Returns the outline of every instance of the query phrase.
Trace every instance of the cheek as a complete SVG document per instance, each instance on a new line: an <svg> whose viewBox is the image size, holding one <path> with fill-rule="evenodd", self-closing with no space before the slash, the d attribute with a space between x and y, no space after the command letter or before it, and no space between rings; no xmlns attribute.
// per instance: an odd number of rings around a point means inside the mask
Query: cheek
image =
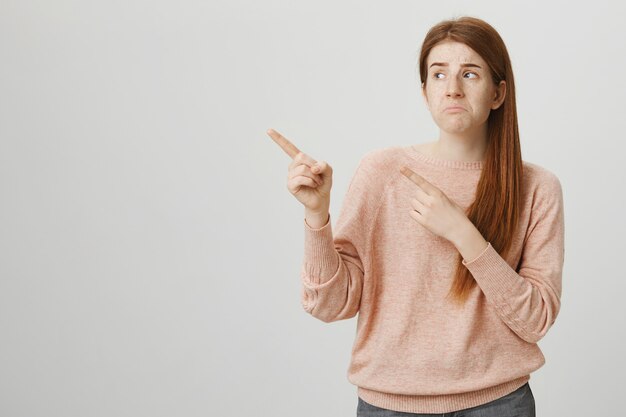
<svg viewBox="0 0 626 417"><path fill-rule="evenodd" d="M471 107L473 112L489 112L493 97L489 93L484 91L484 89L478 87L474 89L466 89L465 93L468 100L468 102Z"/></svg>
<svg viewBox="0 0 626 417"><path fill-rule="evenodd" d="M443 91L441 84L434 83L430 83L432 84L429 84L426 90L429 97L435 97Z"/></svg>
<svg viewBox="0 0 626 417"><path fill-rule="evenodd" d="M485 110L483 111L487 113L489 113L491 111L491 107L493 103L493 97L489 95L483 97L480 103L481 105L481 109Z"/></svg>
<svg viewBox="0 0 626 417"><path fill-rule="evenodd" d="M487 87L483 86L480 92L477 92L477 96L480 96L481 100L481 103L485 104L487 106L491 105L495 97L496 93L496 91Z"/></svg>

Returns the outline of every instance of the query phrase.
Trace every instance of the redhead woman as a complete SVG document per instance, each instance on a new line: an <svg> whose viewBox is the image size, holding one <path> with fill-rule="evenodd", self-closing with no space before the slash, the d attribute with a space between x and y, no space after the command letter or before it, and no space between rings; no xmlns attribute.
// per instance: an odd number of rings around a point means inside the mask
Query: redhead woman
<svg viewBox="0 0 626 417"><path fill-rule="evenodd" d="M292 159L288 172L287 188L304 206L304 257L301 272L303 310L326 323L358 316L356 332L347 379L357 387L357 417L389 416L535 417L535 401L529 384L530 374L546 362L538 343L553 325L560 310L561 284L564 259L564 214L561 181L548 169L522 159L518 129L513 72L506 46L494 27L473 16L442 21L430 29L423 42L419 60L422 97L440 131L435 141L371 150L362 157L350 183L334 227L329 212L332 169L327 162L311 158L272 128L267 132Z"/></svg>

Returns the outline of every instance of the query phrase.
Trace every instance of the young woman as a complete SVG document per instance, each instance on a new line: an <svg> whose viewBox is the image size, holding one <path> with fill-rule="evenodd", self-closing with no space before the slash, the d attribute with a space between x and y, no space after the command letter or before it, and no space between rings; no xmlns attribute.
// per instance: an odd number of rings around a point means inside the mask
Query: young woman
<svg viewBox="0 0 626 417"><path fill-rule="evenodd" d="M348 378L358 389L357 416L423 416L436 415L472 417L535 416L535 401L528 382L531 374L546 362L537 344L554 323L560 308L562 270L564 261L564 216L561 183L551 171L521 159L513 74L506 46L494 28L478 18L464 17L441 22L430 29L423 43L419 61L422 96L440 131L438 139L432 142L373 150L363 156L351 181L333 230L329 213L332 167L305 154L271 128L268 133L293 159L289 166L288 189L305 207L305 250L302 272L302 308L325 323L354 317L359 312Z"/></svg>

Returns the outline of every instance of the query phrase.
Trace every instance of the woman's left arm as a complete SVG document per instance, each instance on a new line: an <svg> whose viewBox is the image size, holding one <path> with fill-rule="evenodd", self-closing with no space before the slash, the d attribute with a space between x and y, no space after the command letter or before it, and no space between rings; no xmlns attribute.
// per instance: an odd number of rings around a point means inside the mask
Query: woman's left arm
<svg viewBox="0 0 626 417"><path fill-rule="evenodd" d="M558 178L552 174L539 187L532 210L529 227L517 271L512 268L470 222L453 242L463 257L463 265L468 268L488 300L495 308L499 316L519 337L528 342L535 343L543 338L555 321L560 309L562 288L562 275L564 260L564 214L562 189Z"/></svg>
<svg viewBox="0 0 626 417"><path fill-rule="evenodd" d="M507 326L526 342L535 343L541 339L556 320L560 307L562 273L564 261L564 216L562 188L557 176L547 170L535 193L526 237L517 271L512 268L481 234L458 205L435 186L405 166L401 172L416 185L414 196L411 200L413 210L409 214L414 220L434 233L447 239L453 243L463 258L462 263L471 273L487 299Z"/></svg>

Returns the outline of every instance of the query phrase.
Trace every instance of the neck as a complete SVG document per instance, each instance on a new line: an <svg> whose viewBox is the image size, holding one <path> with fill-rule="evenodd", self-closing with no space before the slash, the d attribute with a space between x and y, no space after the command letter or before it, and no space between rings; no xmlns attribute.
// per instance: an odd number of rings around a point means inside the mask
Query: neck
<svg viewBox="0 0 626 417"><path fill-rule="evenodd" d="M440 135L437 141L433 143L431 150L434 155L442 159L461 161L482 161L487 148L487 135L486 128L476 132L465 132L458 134L442 131L440 131Z"/></svg>

